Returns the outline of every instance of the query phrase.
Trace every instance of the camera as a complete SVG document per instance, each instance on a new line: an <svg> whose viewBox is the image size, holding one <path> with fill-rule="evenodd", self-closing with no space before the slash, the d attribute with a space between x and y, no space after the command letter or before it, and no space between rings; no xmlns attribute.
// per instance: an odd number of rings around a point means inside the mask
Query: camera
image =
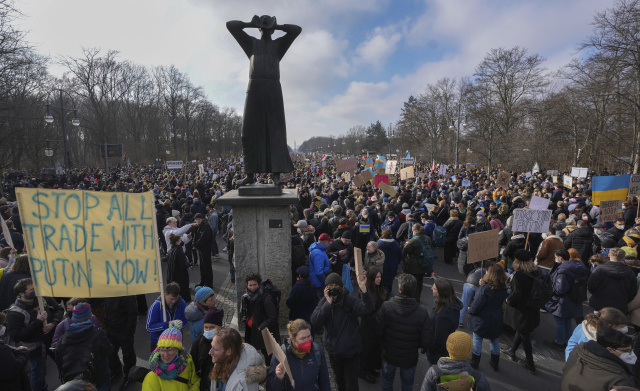
<svg viewBox="0 0 640 391"><path fill-rule="evenodd" d="M339 287L330 287L328 290L329 297L330 296L337 296L341 294L341 288Z"/></svg>

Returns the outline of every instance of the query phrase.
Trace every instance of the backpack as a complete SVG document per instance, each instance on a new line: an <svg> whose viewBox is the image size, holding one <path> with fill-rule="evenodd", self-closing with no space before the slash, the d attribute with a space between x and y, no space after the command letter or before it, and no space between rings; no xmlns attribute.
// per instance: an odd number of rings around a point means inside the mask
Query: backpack
<svg viewBox="0 0 640 391"><path fill-rule="evenodd" d="M568 293L568 296L571 301L575 303L581 303L587 300L587 285L588 277L579 277L574 280L571 288Z"/></svg>
<svg viewBox="0 0 640 391"><path fill-rule="evenodd" d="M303 244L292 244L292 253L291 258L292 268L296 269L299 267L307 264L307 255Z"/></svg>
<svg viewBox="0 0 640 391"><path fill-rule="evenodd" d="M530 273L523 273L534 280L533 281L530 292L527 296L526 303L530 308L540 308L546 304L550 300L553 295L553 292L551 280L551 275L549 274L543 276L541 275L534 275Z"/></svg>
<svg viewBox="0 0 640 391"><path fill-rule="evenodd" d="M60 378L63 383L76 379L84 380L96 384L97 378L98 380L99 371L94 353L95 348L94 343L96 338L101 331L92 329L93 334L87 344L91 348L86 350L86 346L81 350L81 354L75 355L73 362L70 362L66 356L65 352L56 351L56 358L60 360L61 365L59 374ZM75 365L70 366L68 365L72 363ZM59 342L57 346L61 346ZM74 349L74 353L78 352Z"/></svg>
<svg viewBox="0 0 640 391"><path fill-rule="evenodd" d="M268 279L264 281L263 280L262 285L263 291L271 297L274 302L275 307L278 314L280 310L281 290L276 286L272 283L270 279Z"/></svg>
<svg viewBox="0 0 640 391"><path fill-rule="evenodd" d="M434 228L433 235L433 243L434 247L444 247L446 243L446 241L447 233L445 228L441 226L437 226Z"/></svg>
<svg viewBox="0 0 640 391"><path fill-rule="evenodd" d="M430 238L426 237L427 240L424 243L418 236L417 239L421 244L421 248L420 253L418 259L418 263L422 268L426 268L431 271L434 260L434 254L433 249L430 243Z"/></svg>

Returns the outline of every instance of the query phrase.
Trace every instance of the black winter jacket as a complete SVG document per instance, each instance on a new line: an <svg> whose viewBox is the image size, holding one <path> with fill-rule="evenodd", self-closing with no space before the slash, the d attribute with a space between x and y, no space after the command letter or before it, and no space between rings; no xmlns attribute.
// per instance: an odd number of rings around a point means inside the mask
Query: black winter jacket
<svg viewBox="0 0 640 391"><path fill-rule="evenodd" d="M594 243L597 248L600 248L600 241L591 228L583 227L582 228L578 228L571 232L564 241L564 246L568 249L573 248L579 251L582 260L585 265L588 265L588 260L593 254Z"/></svg>
<svg viewBox="0 0 640 391"><path fill-rule="evenodd" d="M435 355L439 358L442 357L446 357L449 355L446 347L446 342L449 335L458 329L460 314L462 307L462 302L456 298L454 304L442 309L437 313L432 313L430 317L432 322L430 334L431 343L427 350L428 353Z"/></svg>
<svg viewBox="0 0 640 391"><path fill-rule="evenodd" d="M92 323L80 325L77 329L72 325L63 335L56 346L56 359L62 376L66 382L81 374L87 367L87 358L93 353L93 362L96 367L96 378L91 381L99 387L110 378L110 371L108 357L112 352L113 348L103 332L94 328Z"/></svg>
<svg viewBox="0 0 640 391"><path fill-rule="evenodd" d="M443 226L447 232L446 243L457 243L459 233L462 228L464 223L459 219L448 219Z"/></svg>
<svg viewBox="0 0 640 391"><path fill-rule="evenodd" d="M412 297L399 295L383 303L376 315L377 332L378 337L382 338L383 354L384 360L392 365L404 368L411 368L417 364L419 348L427 349L431 345L432 329L433 325L426 308L422 306Z"/></svg>
<svg viewBox="0 0 640 391"><path fill-rule="evenodd" d="M627 303L632 300L637 292L636 276L630 267L622 262L617 262L611 261L597 266L589 277L587 285L588 291L592 294L589 300L589 305L596 311L606 307L612 307L618 309L624 313L627 311Z"/></svg>
<svg viewBox="0 0 640 391"><path fill-rule="evenodd" d="M194 249L203 250L210 249L214 239L213 232L210 225L205 221L201 225L196 227L196 229L192 245Z"/></svg>
<svg viewBox="0 0 640 391"><path fill-rule="evenodd" d="M516 331L519 331L527 333L532 331L537 328L540 322L540 313L539 308L528 305L527 300L530 294L533 283L533 278L520 271L517 271L512 274L507 283L510 293L506 300L507 305L504 314L504 323ZM534 276L542 274L537 270L533 274Z"/></svg>
<svg viewBox="0 0 640 391"><path fill-rule="evenodd" d="M326 349L332 357L340 359L352 357L360 353L362 347L361 336L359 330L358 318L374 311L375 305L372 296L367 292L362 295L362 300L353 296L343 294L334 299L332 303L328 303L324 297L320 300L310 319L315 329L324 328L323 339Z"/></svg>
<svg viewBox="0 0 640 391"><path fill-rule="evenodd" d="M30 390L29 378L26 374L25 370L28 360L28 352L21 350L15 350L6 345L0 339L0 361L3 365L0 365L0 390Z"/></svg>
<svg viewBox="0 0 640 391"><path fill-rule="evenodd" d="M137 300L135 296L121 296L117 297L105 298L104 302L105 324L106 331L108 335L124 340L128 339L132 340L136 330L137 320Z"/></svg>

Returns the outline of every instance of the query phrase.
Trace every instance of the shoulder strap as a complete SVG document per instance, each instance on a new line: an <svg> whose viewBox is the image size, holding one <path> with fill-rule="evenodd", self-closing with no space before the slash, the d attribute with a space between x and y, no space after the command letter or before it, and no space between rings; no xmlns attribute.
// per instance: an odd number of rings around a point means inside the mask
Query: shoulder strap
<svg viewBox="0 0 640 391"><path fill-rule="evenodd" d="M19 307L14 304L12 304L8 311L12 311L17 312L23 315L24 317L24 321L25 325L28 325L30 321L30 314L25 310Z"/></svg>
<svg viewBox="0 0 640 391"><path fill-rule="evenodd" d="M174 380L184 384L188 384L189 382L188 380L179 376L177 376L177 377L172 380Z"/></svg>

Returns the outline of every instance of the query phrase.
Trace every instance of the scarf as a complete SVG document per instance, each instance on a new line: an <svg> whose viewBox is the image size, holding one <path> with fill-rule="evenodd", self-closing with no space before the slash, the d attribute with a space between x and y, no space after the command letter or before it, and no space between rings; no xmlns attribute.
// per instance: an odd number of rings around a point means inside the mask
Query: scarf
<svg viewBox="0 0 640 391"><path fill-rule="evenodd" d="M297 357L301 359L308 354L309 353L307 353L303 351L299 350L292 344L291 346L292 350L292 353Z"/></svg>
<svg viewBox="0 0 640 391"><path fill-rule="evenodd" d="M188 359L188 355L184 349L179 353L174 361L168 364L164 363L161 358L158 350L156 348L149 359L150 371L153 372L162 379L167 380L174 380L185 370Z"/></svg>
<svg viewBox="0 0 640 391"><path fill-rule="evenodd" d="M261 296L263 292L263 287L262 289L261 285L257 291L253 293L249 291L246 292L249 301L254 302Z"/></svg>

